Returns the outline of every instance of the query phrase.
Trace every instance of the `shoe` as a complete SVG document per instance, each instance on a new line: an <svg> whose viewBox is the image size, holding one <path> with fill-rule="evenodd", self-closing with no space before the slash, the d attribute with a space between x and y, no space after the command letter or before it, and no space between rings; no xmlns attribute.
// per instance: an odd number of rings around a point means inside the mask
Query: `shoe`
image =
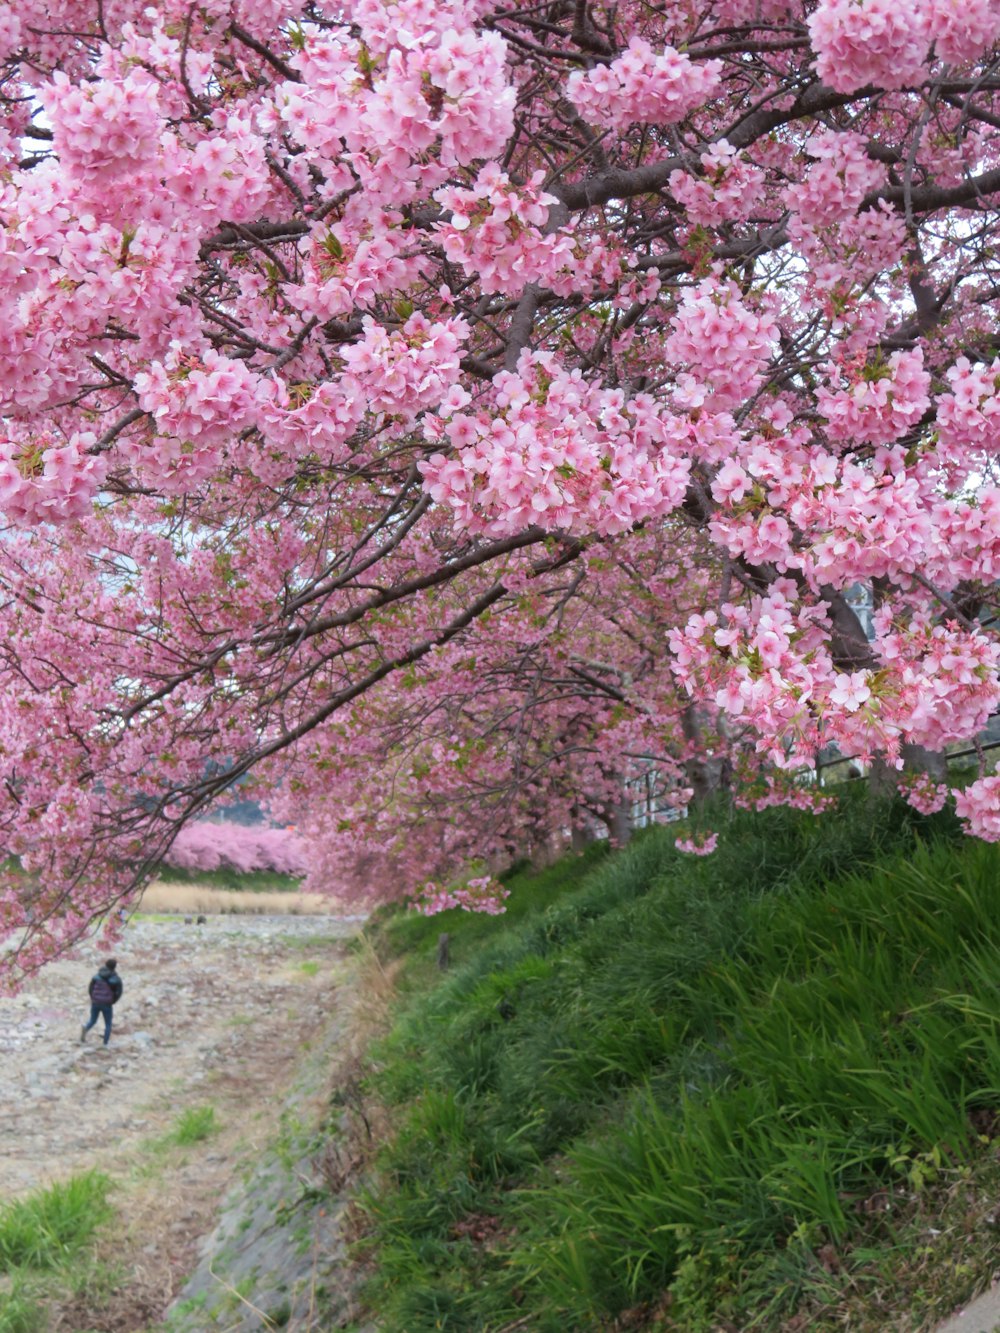
<svg viewBox="0 0 1000 1333"><path fill-rule="evenodd" d="M82 1025L80 1033L80 1041L85 1043L87 1030L86 1025Z"/></svg>

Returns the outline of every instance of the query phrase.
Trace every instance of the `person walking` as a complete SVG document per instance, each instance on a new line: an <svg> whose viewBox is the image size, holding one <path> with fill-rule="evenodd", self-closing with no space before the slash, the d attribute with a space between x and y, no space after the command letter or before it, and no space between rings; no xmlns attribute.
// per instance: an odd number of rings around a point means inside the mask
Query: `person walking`
<svg viewBox="0 0 1000 1333"><path fill-rule="evenodd" d="M112 1009L123 993L123 983L116 970L118 961L110 957L90 981L88 991L91 1003L91 1013L89 1022L81 1026L80 1042L85 1042L87 1033L97 1022L99 1015L104 1018L104 1030L103 1045L108 1046L112 1025Z"/></svg>

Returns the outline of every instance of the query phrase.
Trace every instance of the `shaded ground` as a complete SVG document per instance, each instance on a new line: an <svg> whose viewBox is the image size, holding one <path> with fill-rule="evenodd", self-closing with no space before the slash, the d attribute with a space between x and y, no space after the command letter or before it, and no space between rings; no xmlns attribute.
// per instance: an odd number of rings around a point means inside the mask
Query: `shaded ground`
<svg viewBox="0 0 1000 1333"><path fill-rule="evenodd" d="M335 1046L345 938L356 931L358 923L329 916L213 916L201 927L176 919L132 921L116 951L125 988L109 1049L100 1044L100 1022L82 1045L79 1026L89 1011L86 984L100 959L87 953L51 966L16 998L0 998L0 1199L16 1196L89 1167L100 1167L114 1179L122 1274L104 1312L65 1309L53 1327L76 1330L93 1326L105 1333L126 1333L155 1324L197 1260L199 1239L211 1232L227 1190L290 1120L289 1094L297 1072L313 1048ZM185 1109L213 1106L220 1129L203 1142L180 1148L168 1139ZM317 1105L293 1106L297 1122L318 1113L324 1091L321 1076L313 1080Z"/></svg>

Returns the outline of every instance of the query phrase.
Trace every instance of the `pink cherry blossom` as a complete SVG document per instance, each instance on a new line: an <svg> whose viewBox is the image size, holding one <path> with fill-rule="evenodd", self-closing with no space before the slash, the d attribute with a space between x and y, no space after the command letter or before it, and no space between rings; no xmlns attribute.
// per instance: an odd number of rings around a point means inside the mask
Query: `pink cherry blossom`
<svg viewBox="0 0 1000 1333"><path fill-rule="evenodd" d="M827 423L827 432L832 440L864 438L875 444L893 443L919 420L929 405L930 376L924 371L922 352L918 349L913 352L895 352L885 365L854 367L843 370L837 366L830 367L831 391L822 386L817 393L817 404Z"/></svg>
<svg viewBox="0 0 1000 1333"><path fill-rule="evenodd" d="M927 31L938 57L950 64L960 64L976 58L997 39L1000 28L1000 15L993 0L963 0L961 6L949 0L929 0L926 6Z"/></svg>
<svg viewBox="0 0 1000 1333"><path fill-rule="evenodd" d="M716 850L718 839L718 833L706 833L696 835L690 838L681 838L675 839L675 846L678 851L699 856L709 855Z"/></svg>
<svg viewBox="0 0 1000 1333"><path fill-rule="evenodd" d="M830 702L850 713L855 712L872 696L867 672L861 671L852 673L837 673L834 678L834 683L827 696Z"/></svg>
<svg viewBox="0 0 1000 1333"><path fill-rule="evenodd" d="M955 790L956 811L966 822L971 833L987 841L1000 841L1000 776L996 775L977 780L962 790Z"/></svg>
<svg viewBox="0 0 1000 1333"><path fill-rule="evenodd" d="M854 92L870 84L883 88L901 88L920 82L930 40L925 12L919 0L822 0L807 21L820 78L838 92Z"/></svg>
<svg viewBox="0 0 1000 1333"><path fill-rule="evenodd" d="M424 885L419 895L412 900L412 907L422 915L434 915L451 908L455 908L492 915L500 915L506 912L505 899L509 897L509 890L490 876L471 877L462 887L441 888L430 880Z"/></svg>
<svg viewBox="0 0 1000 1333"><path fill-rule="evenodd" d="M586 72L574 71L567 81L567 94L583 115L616 129L626 129L630 123L649 121L660 124L672 124L680 121L712 95L718 84L722 66L720 60L695 64L688 56L667 45L659 55L649 43L638 37L632 37L624 53L614 61Z"/></svg>

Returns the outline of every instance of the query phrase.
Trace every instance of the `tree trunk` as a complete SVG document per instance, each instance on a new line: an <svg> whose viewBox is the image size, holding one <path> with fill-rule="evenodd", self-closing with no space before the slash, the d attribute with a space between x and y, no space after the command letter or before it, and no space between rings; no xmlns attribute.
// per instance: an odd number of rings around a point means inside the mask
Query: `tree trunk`
<svg viewBox="0 0 1000 1333"><path fill-rule="evenodd" d="M631 814L631 804L625 784L621 782L620 793L617 801L605 803L598 812L601 820L607 827L608 835L613 845L619 847L625 846L629 841L633 832Z"/></svg>
<svg viewBox="0 0 1000 1333"><path fill-rule="evenodd" d="M945 782L947 778L947 757L945 753L930 750L918 745L904 743L901 747L903 770L897 770L878 758L873 760L869 774L869 794L871 799L876 800L894 795L898 790L900 773L911 774L925 773L935 782Z"/></svg>
<svg viewBox="0 0 1000 1333"><path fill-rule="evenodd" d="M626 793L623 791L622 799L612 808L609 826L609 833L614 844L618 847L624 847L630 840L633 831L631 817L631 804Z"/></svg>
<svg viewBox="0 0 1000 1333"><path fill-rule="evenodd" d="M437 953L437 966L439 970L447 970L450 964L450 935L446 932L439 934Z"/></svg>
<svg viewBox="0 0 1000 1333"><path fill-rule="evenodd" d="M593 840L593 837L587 827L578 824L574 821L571 825L571 850L573 854L580 855Z"/></svg>
<svg viewBox="0 0 1000 1333"><path fill-rule="evenodd" d="M689 744L695 747L696 753L684 762L686 779L693 792L691 804L696 806L702 804L712 795L729 787L732 774L732 766L727 758L706 755L702 722L697 704L690 704L681 713L682 732Z"/></svg>

